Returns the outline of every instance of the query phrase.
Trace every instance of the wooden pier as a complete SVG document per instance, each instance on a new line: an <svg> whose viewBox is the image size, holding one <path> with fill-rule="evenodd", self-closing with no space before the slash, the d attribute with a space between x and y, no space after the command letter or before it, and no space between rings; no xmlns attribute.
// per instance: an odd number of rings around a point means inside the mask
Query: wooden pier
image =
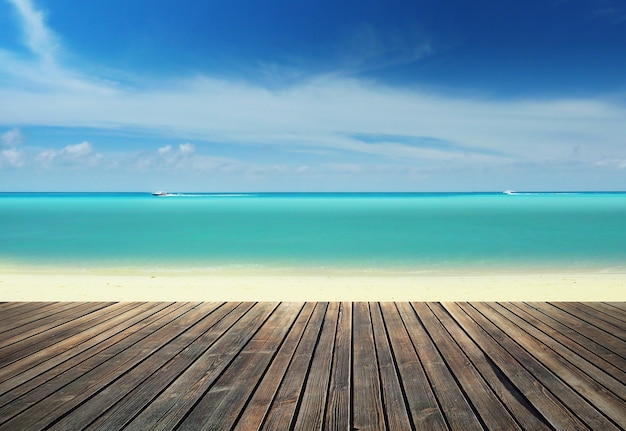
<svg viewBox="0 0 626 431"><path fill-rule="evenodd" d="M0 303L0 430L74 430L361 430L624 430L626 426L626 303L426 303L422 302L186 303L34 303Z"/></svg>

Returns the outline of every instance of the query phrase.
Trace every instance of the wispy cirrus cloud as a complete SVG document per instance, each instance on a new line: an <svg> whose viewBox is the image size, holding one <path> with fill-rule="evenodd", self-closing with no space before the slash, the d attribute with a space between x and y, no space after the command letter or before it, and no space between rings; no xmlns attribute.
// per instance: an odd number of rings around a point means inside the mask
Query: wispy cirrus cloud
<svg viewBox="0 0 626 431"><path fill-rule="evenodd" d="M0 78L0 82L6 83L2 86L6 88L22 89L29 92L52 92L56 91L83 92L90 94L109 93L113 88L113 83L104 81L97 78L89 78L79 71L65 66L61 60L63 48L59 38L49 27L46 23L46 14L42 9L38 8L32 0L7 0L15 9L22 35L22 41L28 55L4 50L0 46ZM4 88L0 87L0 93Z"/></svg>
<svg viewBox="0 0 626 431"><path fill-rule="evenodd" d="M25 43L32 53L41 61L50 64L55 63L55 57L59 47L59 43L57 42L57 38L45 23L45 14L41 9L37 9L30 0L8 0L17 10L20 21Z"/></svg>
<svg viewBox="0 0 626 431"><path fill-rule="evenodd" d="M338 44L336 54L341 68L339 74L347 72L368 72L395 66L410 64L421 60L433 54L433 46L426 32L416 24L409 28L383 31L370 24L362 23L349 31Z"/></svg>
<svg viewBox="0 0 626 431"><path fill-rule="evenodd" d="M58 150L52 149L46 149L39 152L35 157L35 161L42 166L49 168L64 168L71 167L73 168L88 169L98 166L104 156L96 151L91 143L86 140L77 144L70 144Z"/></svg>
<svg viewBox="0 0 626 431"><path fill-rule="evenodd" d="M23 141L23 137L19 129L15 128L12 129L0 134L0 167L5 166L20 167L24 165L24 155L22 150L18 148Z"/></svg>
<svg viewBox="0 0 626 431"><path fill-rule="evenodd" d="M336 74L298 79L288 85L268 88L256 83L199 73L193 76L164 79L151 85L133 87L87 75L59 60L62 49L59 39L47 25L45 15L32 0L9 0L19 15L25 45L33 57L28 59L15 53L0 50L0 73L6 78L0 82L0 127L4 127L3 141L20 142L19 127L84 128L139 133L184 143L110 151L104 141L96 147L89 140L45 149L46 143L37 143L38 149L27 152L13 144L4 144L0 162L15 167L29 165L29 161L50 167L89 166L105 169L184 170L211 172L245 172L266 175L275 172L311 175L316 172L353 173L389 172L400 175L420 167L430 171L439 166L457 166L460 170L483 166L487 169L512 165L557 166L565 160L605 169L614 169L621 165L609 161L626 159L626 138L622 130L626 119L626 106L609 98L564 98L513 100L442 95L415 88L401 88ZM430 53L427 41L415 45L413 40L382 41L380 35L363 30L358 37L369 42L353 63L357 66L367 58L384 66L385 61L414 61ZM265 146L275 149L273 162L244 162L234 153ZM215 143L235 149L231 158L208 154L207 147ZM390 57L381 46L398 46ZM313 157L318 168L313 167L309 157Z"/></svg>
<svg viewBox="0 0 626 431"><path fill-rule="evenodd" d="M235 145L271 145L298 151L305 149L362 153L381 156L423 158L468 155L478 158L497 158L501 155L521 159L551 159L570 152L573 146L587 147L588 151L621 152L623 147L622 122L626 116L625 108L602 100L574 99L521 101L493 101L458 99L387 87L370 85L352 79L322 78L274 92L249 84L202 77L182 83L165 85L157 89L100 92L56 90L44 93L9 89L1 90L9 103L0 107L0 120L6 125L137 129L172 136L189 136L198 141L219 142ZM362 135L400 136L404 139L367 140ZM416 146L410 140L418 141L424 137L432 139L428 148Z"/></svg>
<svg viewBox="0 0 626 431"><path fill-rule="evenodd" d="M1 146L8 147L15 147L23 142L23 136L21 132L18 128L14 128L0 134L0 142Z"/></svg>

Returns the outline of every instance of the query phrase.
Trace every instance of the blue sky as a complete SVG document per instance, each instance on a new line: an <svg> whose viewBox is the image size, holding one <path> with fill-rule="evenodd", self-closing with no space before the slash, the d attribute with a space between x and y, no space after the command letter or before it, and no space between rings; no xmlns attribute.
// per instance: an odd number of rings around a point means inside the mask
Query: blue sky
<svg viewBox="0 0 626 431"><path fill-rule="evenodd" d="M328 191L626 190L626 4L623 0L463 1L284 1L109 0L105 2L78 2L71 0L0 0L0 191L23 190Z"/></svg>

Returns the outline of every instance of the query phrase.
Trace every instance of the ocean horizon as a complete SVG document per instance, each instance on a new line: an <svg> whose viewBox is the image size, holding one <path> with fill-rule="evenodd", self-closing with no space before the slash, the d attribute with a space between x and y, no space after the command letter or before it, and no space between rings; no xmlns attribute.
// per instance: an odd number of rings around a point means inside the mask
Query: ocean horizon
<svg viewBox="0 0 626 431"><path fill-rule="evenodd" d="M626 272L626 192L341 192L273 193L243 192L177 192L155 197L150 192L0 192L0 267L45 268L186 271L290 271L322 274L326 272L420 274L507 272Z"/></svg>

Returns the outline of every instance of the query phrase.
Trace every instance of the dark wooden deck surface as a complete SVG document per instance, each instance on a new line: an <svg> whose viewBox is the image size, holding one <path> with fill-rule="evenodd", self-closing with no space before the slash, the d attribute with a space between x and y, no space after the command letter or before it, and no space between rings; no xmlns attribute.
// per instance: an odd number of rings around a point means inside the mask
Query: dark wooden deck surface
<svg viewBox="0 0 626 431"><path fill-rule="evenodd" d="M445 430L515 430L617 430L626 428L626 303L263 303L0 303L0 430L245 430Z"/></svg>

